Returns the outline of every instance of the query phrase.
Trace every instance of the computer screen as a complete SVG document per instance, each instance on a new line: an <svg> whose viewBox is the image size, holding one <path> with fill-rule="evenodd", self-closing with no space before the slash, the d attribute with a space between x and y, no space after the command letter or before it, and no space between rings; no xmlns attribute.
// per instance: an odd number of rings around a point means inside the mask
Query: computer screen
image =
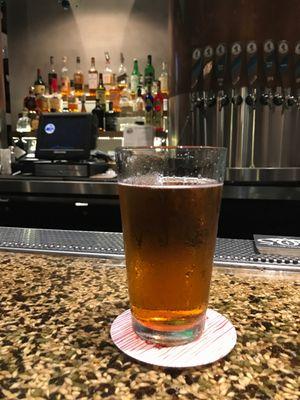
<svg viewBox="0 0 300 400"><path fill-rule="evenodd" d="M88 159L90 154L90 150L94 149L97 135L97 125L95 120L95 116L89 113L45 113L40 116L37 138L36 157L40 159L54 160L61 159L65 160L76 159Z"/></svg>

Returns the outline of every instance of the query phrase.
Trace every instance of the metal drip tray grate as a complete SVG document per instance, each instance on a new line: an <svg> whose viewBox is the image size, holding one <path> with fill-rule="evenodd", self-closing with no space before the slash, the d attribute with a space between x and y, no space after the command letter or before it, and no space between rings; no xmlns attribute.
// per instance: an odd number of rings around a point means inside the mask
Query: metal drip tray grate
<svg viewBox="0 0 300 400"><path fill-rule="evenodd" d="M21 228L5 227L0 227L0 250L31 252L85 256L92 256L110 258L124 258L123 235L119 233L84 231ZM300 271L300 258L291 257L269 256L258 254L252 240L228 239L219 238L217 241L214 259L215 265L224 266L282 270L295 271Z"/></svg>
<svg viewBox="0 0 300 400"><path fill-rule="evenodd" d="M21 228L0 227L0 249L8 250L49 253L88 256L96 256L109 257L124 258L123 241L122 234L118 233L83 231L61 230L43 229Z"/></svg>
<svg viewBox="0 0 300 400"><path fill-rule="evenodd" d="M300 272L300 258L295 257L272 255L267 255L258 253L252 240L231 239L217 238L214 260L215 265L238 267L246 267L270 269L283 270L296 271Z"/></svg>

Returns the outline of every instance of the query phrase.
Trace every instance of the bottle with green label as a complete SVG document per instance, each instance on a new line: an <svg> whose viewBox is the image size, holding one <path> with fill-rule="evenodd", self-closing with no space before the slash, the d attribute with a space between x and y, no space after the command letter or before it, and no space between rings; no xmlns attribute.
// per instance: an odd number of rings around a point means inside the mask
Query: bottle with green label
<svg viewBox="0 0 300 400"><path fill-rule="evenodd" d="M154 80L155 80L155 70L152 64L152 57L153 56L149 55L147 57L147 64L145 68L144 75L145 85L147 88L149 84L152 85Z"/></svg>
<svg viewBox="0 0 300 400"><path fill-rule="evenodd" d="M132 94L136 94L138 89L140 77L140 74L138 64L138 60L136 59L134 59L133 70L131 76L131 92Z"/></svg>

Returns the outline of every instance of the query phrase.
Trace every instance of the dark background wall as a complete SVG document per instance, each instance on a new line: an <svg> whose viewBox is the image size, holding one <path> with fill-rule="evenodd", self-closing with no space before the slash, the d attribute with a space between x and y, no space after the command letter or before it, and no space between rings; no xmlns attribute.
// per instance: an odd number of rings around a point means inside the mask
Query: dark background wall
<svg viewBox="0 0 300 400"><path fill-rule="evenodd" d="M75 59L77 55L81 56L83 70L86 74L90 64L90 57L95 56L98 71L104 69L104 51L109 50L111 57L112 66L115 72L119 66L120 52L124 53L128 70L131 72L133 58L139 58L141 71L143 71L148 53L152 54L154 63L159 73L162 60L167 61L168 46L167 41L167 26L168 0L70 0L71 10L65 12L57 0L8 0L8 44L10 67L13 130L15 125L17 113L21 111L23 98L36 77L36 68L40 66L44 78L46 78L50 54L55 57L57 69L61 70L61 59L65 54L68 58L68 64L72 74L75 67Z"/></svg>

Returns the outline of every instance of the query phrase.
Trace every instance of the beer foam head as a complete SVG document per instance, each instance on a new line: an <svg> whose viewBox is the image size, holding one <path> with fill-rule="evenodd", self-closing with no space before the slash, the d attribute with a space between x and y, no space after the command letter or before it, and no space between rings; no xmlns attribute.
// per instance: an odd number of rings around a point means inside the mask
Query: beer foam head
<svg viewBox="0 0 300 400"><path fill-rule="evenodd" d="M134 176L130 177L118 183L125 185L139 186L152 187L166 187L168 188L177 187L175 188L191 186L193 187L198 186L214 186L222 184L213 179L200 177L190 177L168 176L164 176L160 174L146 174L148 175Z"/></svg>

